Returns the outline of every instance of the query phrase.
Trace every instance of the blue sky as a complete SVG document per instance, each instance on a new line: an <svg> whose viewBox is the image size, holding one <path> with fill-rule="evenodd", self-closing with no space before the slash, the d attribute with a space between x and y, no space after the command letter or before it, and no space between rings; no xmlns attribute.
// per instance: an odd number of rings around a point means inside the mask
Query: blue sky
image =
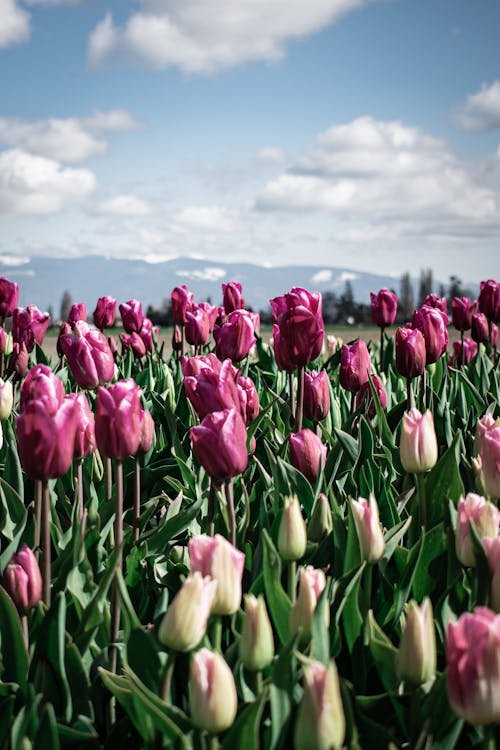
<svg viewBox="0 0 500 750"><path fill-rule="evenodd" d="M13 264L35 255L76 256L92 253L157 261L177 256L198 257L211 268L219 260L251 261L263 265L312 264L395 274L432 267L436 279L446 280L452 272L469 282L500 275L500 2L496 0L192 0L0 0L0 256Z"/></svg>

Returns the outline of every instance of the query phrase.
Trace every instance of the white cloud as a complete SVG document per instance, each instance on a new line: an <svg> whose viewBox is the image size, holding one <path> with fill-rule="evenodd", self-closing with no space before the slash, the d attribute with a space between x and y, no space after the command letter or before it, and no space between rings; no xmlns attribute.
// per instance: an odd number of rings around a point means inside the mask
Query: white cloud
<svg viewBox="0 0 500 750"><path fill-rule="evenodd" d="M216 206L189 206L184 208L173 217L173 222L172 229L206 231L219 233L220 232L224 233L238 231L241 227L241 222L239 218L235 213L224 207L215 205Z"/></svg>
<svg viewBox="0 0 500 750"><path fill-rule="evenodd" d="M128 194L122 194L100 204L98 211L103 214L121 216L144 216L152 213L152 206L147 202L136 196Z"/></svg>
<svg viewBox="0 0 500 750"><path fill-rule="evenodd" d="M258 151L257 156L259 160L265 161L273 163L284 163L286 156L285 151L281 147L271 146L263 147Z"/></svg>
<svg viewBox="0 0 500 750"><path fill-rule="evenodd" d="M464 224L474 236L480 231L498 234L500 223L500 203L498 191L476 179L471 170L450 151L445 143L401 122L382 122L369 117L361 117L347 124L334 126L319 135L314 146L289 170L268 183L256 198L255 207L263 211L322 212L333 217L339 231L357 231L373 237L373 228L389 227L394 237L400 230L410 228L414 233L444 235L462 234Z"/></svg>
<svg viewBox="0 0 500 750"><path fill-rule="evenodd" d="M216 282L226 276L226 271L223 269L215 267L206 267L206 268L194 270L180 270L176 272L176 275L182 278L184 278Z"/></svg>
<svg viewBox="0 0 500 750"><path fill-rule="evenodd" d="M30 37L31 33L30 15L17 4L16 0L0 0L0 48L4 48L13 45L27 41Z"/></svg>
<svg viewBox="0 0 500 750"><path fill-rule="evenodd" d="M68 5L73 6L81 4L82 0L24 0L24 3L29 6L51 6Z"/></svg>
<svg viewBox="0 0 500 750"><path fill-rule="evenodd" d="M500 80L496 80L490 85L483 84L478 92L469 95L464 106L457 114L456 118L461 125L467 129L478 130L492 130L500 128Z"/></svg>
<svg viewBox="0 0 500 750"><path fill-rule="evenodd" d="M317 284L326 283L331 281L334 273L330 270L325 269L319 271L312 276L310 280L313 284Z"/></svg>
<svg viewBox="0 0 500 750"><path fill-rule="evenodd" d="M112 131L120 131L136 129L139 125L130 113L124 110L113 110L108 112L98 112L87 118L69 118L63 119L53 118L32 122L24 121L16 118L0 117L0 143L10 147L16 147L33 154L64 162L78 162L106 151L108 143L100 134Z"/></svg>
<svg viewBox="0 0 500 750"><path fill-rule="evenodd" d="M300 0L230 0L212 0L208 13L206 0L141 0L141 9L130 16L123 27L115 27L111 14L107 14L91 33L88 48L88 60L91 68L99 68L116 56L138 65L153 69L163 69L174 66L191 73L211 73L250 61L273 61L284 57L286 41L317 32L338 20L341 16L365 4L366 0L309 0L308 4Z"/></svg>
<svg viewBox="0 0 500 750"><path fill-rule="evenodd" d="M0 264L7 266L15 267L24 265L30 262L30 258L21 256L14 256L6 254L0 254Z"/></svg>
<svg viewBox="0 0 500 750"><path fill-rule="evenodd" d="M82 201L94 190L96 183L95 175L91 171L84 169L64 168L56 161L24 152L18 149L0 152L0 215L37 214L45 214L57 212L68 204Z"/></svg>

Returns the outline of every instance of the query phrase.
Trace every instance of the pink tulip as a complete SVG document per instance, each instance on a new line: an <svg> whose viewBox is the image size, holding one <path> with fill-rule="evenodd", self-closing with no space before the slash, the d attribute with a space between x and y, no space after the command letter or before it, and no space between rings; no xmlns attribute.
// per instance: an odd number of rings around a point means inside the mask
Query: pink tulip
<svg viewBox="0 0 500 750"><path fill-rule="evenodd" d="M119 305L119 309L124 330L130 334L134 332L139 333L143 325L144 317L142 310L142 303L138 300L132 299Z"/></svg>
<svg viewBox="0 0 500 750"><path fill-rule="evenodd" d="M350 345L343 345L341 351L341 355L339 375L339 381L343 388L353 393L357 393L362 385L368 381L371 370L371 362L369 353L365 341L359 340Z"/></svg>
<svg viewBox="0 0 500 750"><path fill-rule="evenodd" d="M474 725L486 725L500 722L500 617L485 607L477 607L473 613L463 613L456 623L449 622L447 630L446 652L447 660L447 681L448 697L453 710L462 718Z"/></svg>
<svg viewBox="0 0 500 750"><path fill-rule="evenodd" d="M198 305L191 310L186 311L185 335L187 343L196 346L202 346L208 342L210 331L210 319L207 311Z"/></svg>
<svg viewBox="0 0 500 750"><path fill-rule="evenodd" d="M393 325L397 311L397 297L395 293L383 287L376 295L372 292L370 293L372 316L373 323L381 328L385 328L389 326Z"/></svg>
<svg viewBox="0 0 500 750"><path fill-rule="evenodd" d="M489 336L488 318L481 312L472 314L471 322L471 336L474 341L478 343L487 343Z"/></svg>
<svg viewBox="0 0 500 750"><path fill-rule="evenodd" d="M23 413L29 401L38 400L42 402L48 414L54 416L64 401L65 393L63 384L59 377L56 376L48 366L39 363L30 369L21 388L19 410Z"/></svg>
<svg viewBox="0 0 500 750"><path fill-rule="evenodd" d="M180 324L186 323L186 312L192 309L194 302L194 297L192 293L188 291L187 285L181 285L173 289L171 293L172 314L175 323Z"/></svg>
<svg viewBox="0 0 500 750"><path fill-rule="evenodd" d="M152 322L148 317L144 317L142 326L139 332L139 335L144 345L146 353L153 351L153 333L156 337L158 334L158 327L153 327Z"/></svg>
<svg viewBox="0 0 500 750"><path fill-rule="evenodd" d="M98 388L96 400L95 425L97 444L100 453L107 457L117 459L124 459L137 453L141 439L141 415L140 392L138 387L132 379L119 381L105 388Z"/></svg>
<svg viewBox="0 0 500 750"><path fill-rule="evenodd" d="M47 329L50 322L50 316L46 313L41 313L36 306L30 305L25 309L21 308L17 308L13 311L12 332L14 342L21 344L24 343L29 353L34 349L35 343L38 343L41 347Z"/></svg>
<svg viewBox="0 0 500 750"><path fill-rule="evenodd" d="M432 413L428 410L422 414L418 409L414 408L404 414L402 424L400 444L400 455L402 465L406 472L420 474L431 470L437 462L438 456L438 446Z"/></svg>
<svg viewBox="0 0 500 750"><path fill-rule="evenodd" d="M71 307L68 317L68 322L72 328L77 321L82 321L86 322L87 318L87 311L85 303L81 302L79 303L74 303Z"/></svg>
<svg viewBox="0 0 500 750"><path fill-rule="evenodd" d="M143 454L147 453L151 448L153 442L155 427L154 419L149 411L143 410L141 413L141 434L138 453Z"/></svg>
<svg viewBox="0 0 500 750"><path fill-rule="evenodd" d="M296 468L308 479L311 484L314 484L316 480L321 467L325 467L326 459L327 449L318 436L311 429L305 428L296 433L292 433L289 438L290 454L290 462Z"/></svg>
<svg viewBox="0 0 500 750"><path fill-rule="evenodd" d="M190 666L189 675L189 703L191 715L194 722L199 728L214 736L229 729L235 720L238 706L238 700L235 682L232 671L222 655L203 647L193 655Z"/></svg>
<svg viewBox="0 0 500 750"><path fill-rule="evenodd" d="M482 450L485 435L491 430L500 427L500 418L494 419L491 414L486 414L478 420L476 427L473 454L478 455Z"/></svg>
<svg viewBox="0 0 500 750"><path fill-rule="evenodd" d="M495 613L500 613L500 535L493 538L484 538L483 543L488 561L491 576L490 593L490 606Z"/></svg>
<svg viewBox="0 0 500 750"><path fill-rule="evenodd" d="M423 302L422 307L427 306L435 309L439 311L442 315L445 326L449 326L449 319L447 313L447 301L446 297L440 297L435 294L428 294Z"/></svg>
<svg viewBox="0 0 500 750"><path fill-rule="evenodd" d="M452 321L455 328L460 331L465 331L471 329L472 314L476 312L478 307L477 302L472 303L470 299L466 297L455 297L452 301Z"/></svg>
<svg viewBox="0 0 500 750"><path fill-rule="evenodd" d="M27 348L24 342L20 344L14 341L8 367L8 373L11 374L15 373L21 380L25 375L27 371L29 362L29 356Z"/></svg>
<svg viewBox="0 0 500 750"><path fill-rule="evenodd" d="M371 493L369 501L361 497L357 500L353 500L351 506L357 532L361 549L362 559L371 564L378 562L384 554L385 547L385 543L379 519L378 505L375 498Z"/></svg>
<svg viewBox="0 0 500 750"><path fill-rule="evenodd" d="M358 410L364 403L367 414L372 418L376 412L375 404L372 395L369 382L365 382L356 395L356 400L355 405ZM380 377L375 374L371 374L369 378L378 398L381 408L385 409L387 405L387 394L383 383Z"/></svg>
<svg viewBox="0 0 500 750"><path fill-rule="evenodd" d="M203 578L200 573L195 573L186 579L170 604L158 630L158 638L161 643L171 649L182 652L190 651L197 646L205 635L212 604L217 588L217 582L208 577Z"/></svg>
<svg viewBox="0 0 500 750"><path fill-rule="evenodd" d="M10 281L4 277L0 277L0 320L3 320L8 317L12 316L13 313L18 304L19 292L18 284Z"/></svg>
<svg viewBox="0 0 500 750"><path fill-rule="evenodd" d="M205 535L197 535L190 540L188 545L191 573L198 572L217 581L218 586L211 610L212 614L226 615L233 614L239 609L242 595L242 580L245 558L245 554L236 548L221 535L217 534L213 537Z"/></svg>
<svg viewBox="0 0 500 750"><path fill-rule="evenodd" d="M0 354L4 354L6 350L7 344L8 338L7 340L7 335L4 328L0 324Z"/></svg>
<svg viewBox="0 0 500 750"><path fill-rule="evenodd" d="M478 347L476 342L470 338L464 337L462 341L458 340L453 342L453 354L449 361L449 366L452 367L458 368L469 363L476 356Z"/></svg>
<svg viewBox="0 0 500 750"><path fill-rule="evenodd" d="M93 321L95 326L101 331L114 325L116 317L116 306L117 304L116 299L110 296L103 296L98 299L96 305L93 315Z"/></svg>
<svg viewBox="0 0 500 750"><path fill-rule="evenodd" d="M478 299L479 311L484 314L489 321L497 323L500 321L500 283L492 279L480 282L480 291Z"/></svg>
<svg viewBox="0 0 500 750"><path fill-rule="evenodd" d="M304 416L308 419L315 421L319 421L325 419L330 410L330 400L329 379L325 370L319 371L304 372L304 400L303 404L304 412Z"/></svg>
<svg viewBox="0 0 500 750"><path fill-rule="evenodd" d="M218 306L214 306L206 301L202 301L195 306L203 310L207 313L209 321L209 333L213 333L212 332L219 316L220 311Z"/></svg>
<svg viewBox="0 0 500 750"><path fill-rule="evenodd" d="M203 369L208 369L218 374L220 373L222 366L221 360L211 351L209 354L190 357L183 356L181 359L181 368L183 376L198 376ZM233 368L233 373L236 377L237 372L236 368Z"/></svg>
<svg viewBox="0 0 500 750"><path fill-rule="evenodd" d="M492 323L491 330L491 344L493 348L496 348L498 343L499 334L499 330L498 326L494 323Z"/></svg>
<svg viewBox="0 0 500 750"><path fill-rule="evenodd" d="M73 376L78 385L82 388L95 388L108 382L114 377L114 358L105 336L102 332L91 328L83 321L76 321L73 334L65 334L60 337L60 347L66 357Z"/></svg>
<svg viewBox="0 0 500 750"><path fill-rule="evenodd" d="M260 408L259 397L253 380L249 377L239 376L236 383L238 391L241 412L246 425L250 425L258 416Z"/></svg>
<svg viewBox="0 0 500 750"><path fill-rule="evenodd" d="M190 431L194 454L209 476L217 480L228 479L244 471L248 464L248 455L246 445L247 434L243 419L237 409L232 408L207 414L199 426L192 427Z"/></svg>
<svg viewBox="0 0 500 750"><path fill-rule="evenodd" d="M430 364L436 362L446 350L448 345L448 333L443 315L439 309L425 305L418 310L415 310L413 317L413 327L421 332L424 338L426 354L426 364Z"/></svg>
<svg viewBox="0 0 500 750"><path fill-rule="evenodd" d="M235 310L244 309L245 303L242 293L242 287L240 283L236 282L230 282L227 284L222 284L223 300L223 304L226 316Z"/></svg>
<svg viewBox="0 0 500 750"><path fill-rule="evenodd" d="M120 338L122 345L123 352L128 351L126 350L131 349L134 356L138 359L140 359L146 355L146 347L143 340L139 334L133 331L130 335L124 334L120 334Z"/></svg>
<svg viewBox="0 0 500 750"><path fill-rule="evenodd" d="M324 327L322 315L322 301L321 294L317 292L312 294L303 288L293 287L288 294L270 300L274 319L273 332L274 346L276 361L280 369L291 370L304 366L319 356L322 349L324 337Z"/></svg>
<svg viewBox="0 0 500 750"><path fill-rule="evenodd" d="M500 499L500 427L494 427L486 432L483 439L481 449L479 454L481 483L486 493L491 499L496 500Z"/></svg>
<svg viewBox="0 0 500 750"><path fill-rule="evenodd" d="M483 497L474 493L468 493L466 497L459 500L458 507L455 541L455 548L457 557L464 566L476 566L476 557L472 542L470 528L470 522L474 523L477 532L480 538L497 536L500 525L500 511Z"/></svg>
<svg viewBox="0 0 500 750"><path fill-rule="evenodd" d="M77 406L77 425L75 437L74 452L74 457L78 459L87 457L93 454L96 449L95 424L94 415L90 409L87 397L83 392L74 393L68 394L67 398L73 400Z"/></svg>
<svg viewBox="0 0 500 750"><path fill-rule="evenodd" d="M24 544L16 555L15 553L5 568L2 580L2 585L9 595L20 612L24 613L31 608L36 607L41 598L42 590L42 580L40 570L35 556L31 549Z"/></svg>
<svg viewBox="0 0 500 750"><path fill-rule="evenodd" d="M248 354L255 342L255 335L253 322L249 313L243 310L236 310L228 315L224 323L220 326L215 328L213 333L216 344L216 355L222 360L228 358L235 362L241 362Z"/></svg>
<svg viewBox="0 0 500 750"><path fill-rule="evenodd" d="M401 375L407 378L413 378L422 374L425 370L426 358L426 347L424 338L422 334L419 330L404 327L396 329L395 344L396 370Z"/></svg>
<svg viewBox="0 0 500 750"><path fill-rule="evenodd" d="M326 585L326 578L324 572L309 565L309 566L300 569L299 580L299 589L297 598L290 612L289 621L291 635L297 633L300 627L302 633L302 642L306 642L310 640L311 636L313 617L319 599ZM325 624L328 625L330 612L328 606L325 609Z"/></svg>
<svg viewBox="0 0 500 750"><path fill-rule="evenodd" d="M184 380L184 389L189 400L201 419L211 412L232 408L240 411L240 393L235 381L236 373L230 359L226 359L218 370L213 370L208 367L202 367L197 375L185 375ZM190 358L189 363L198 358Z"/></svg>

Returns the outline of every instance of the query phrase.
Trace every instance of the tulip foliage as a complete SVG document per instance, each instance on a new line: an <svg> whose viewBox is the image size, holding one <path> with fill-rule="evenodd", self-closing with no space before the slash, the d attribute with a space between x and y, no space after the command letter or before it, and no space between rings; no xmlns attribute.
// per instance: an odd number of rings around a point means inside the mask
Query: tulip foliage
<svg viewBox="0 0 500 750"><path fill-rule="evenodd" d="M0 278L0 429L0 748L221 748L306 749L413 747L440 749L494 747L500 714L500 367L495 338L500 315L500 285L491 279L481 284L478 301L455 298L449 320L445 300L431 294L406 324L394 330L397 298L386 288L371 297L375 329L371 340L326 343L320 295L298 287L272 300L273 340L260 333L258 317L246 309L241 284L223 284L220 307L196 301L185 285L172 290L175 347L166 353L137 299L117 305L125 331L121 349L102 332L115 324L117 301L105 295L97 299L91 327L84 303L77 303L60 331L58 355L50 358L42 345L49 318L34 307L18 308L18 285Z"/></svg>

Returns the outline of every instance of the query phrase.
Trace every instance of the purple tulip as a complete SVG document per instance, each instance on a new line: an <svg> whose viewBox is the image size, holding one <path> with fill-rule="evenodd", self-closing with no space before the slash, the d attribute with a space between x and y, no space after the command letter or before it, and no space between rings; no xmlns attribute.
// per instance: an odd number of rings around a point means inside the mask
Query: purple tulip
<svg viewBox="0 0 500 750"><path fill-rule="evenodd" d="M82 388L95 388L112 380L114 373L114 358L106 338L102 332L91 328L83 321L76 321L73 334L66 334L61 336L59 341L61 349L66 357L73 376L78 385Z"/></svg>
<svg viewBox="0 0 500 750"><path fill-rule="evenodd" d="M210 352L209 354L190 357L183 356L181 359L181 368L183 376L198 376L203 369L208 369L220 374L222 366L221 362L214 353ZM236 368L233 368L233 372L235 376L237 372Z"/></svg>
<svg viewBox="0 0 500 750"><path fill-rule="evenodd" d="M479 308L480 312L484 314L488 320L497 323L500 321L500 284L492 279L480 282L480 291L478 299Z"/></svg>
<svg viewBox="0 0 500 750"><path fill-rule="evenodd" d="M241 412L246 425L248 425L256 419L259 413L260 407L258 394L252 378L243 376L239 376L236 382L239 398Z"/></svg>
<svg viewBox="0 0 500 750"><path fill-rule="evenodd" d="M488 318L481 312L476 313L472 314L471 325L471 336L474 341L478 343L487 343L489 336Z"/></svg>
<svg viewBox="0 0 500 750"><path fill-rule="evenodd" d="M36 607L41 598L42 592L42 580L40 570L35 556L31 549L24 544L16 555L15 553L5 568L2 580L2 585L9 595L20 612L25 613L31 608Z"/></svg>
<svg viewBox="0 0 500 750"><path fill-rule="evenodd" d="M85 303L81 302L79 303L74 303L71 307L68 317L68 322L73 329L76 322L80 320L86 322L87 318L87 311Z"/></svg>
<svg viewBox="0 0 500 750"><path fill-rule="evenodd" d="M145 347L146 353L153 351L153 330L157 336L158 329L155 326L154 330L152 323L150 319L144 316L143 324L140 331L139 330L139 335L143 342Z"/></svg>
<svg viewBox="0 0 500 750"><path fill-rule="evenodd" d="M208 301L200 301L195 307L202 309L207 313L209 320L209 333L213 333L212 332L218 319L220 314L220 307L211 305Z"/></svg>
<svg viewBox="0 0 500 750"><path fill-rule="evenodd" d="M244 309L245 303L242 293L242 287L240 283L236 282L230 282L227 284L222 284L223 300L223 305L226 316L235 310Z"/></svg>
<svg viewBox="0 0 500 750"><path fill-rule="evenodd" d="M86 395L82 392L68 394L67 398L73 400L77 406L77 425L75 437L74 452L74 458L85 458L93 454L96 449L95 424L94 416L90 408Z"/></svg>
<svg viewBox="0 0 500 750"><path fill-rule="evenodd" d="M420 330L424 338L426 353L426 364L430 364L436 362L446 350L448 345L448 332L443 314L439 309L424 305L413 313L413 327Z"/></svg>
<svg viewBox="0 0 500 750"><path fill-rule="evenodd" d="M491 332L491 344L493 348L496 348L498 343L499 331L498 326L494 323L492 323Z"/></svg>
<svg viewBox="0 0 500 750"><path fill-rule="evenodd" d="M393 325L397 311L397 297L395 293L383 287L377 294L370 293L372 316L373 323L379 327L384 328Z"/></svg>
<svg viewBox="0 0 500 750"><path fill-rule="evenodd" d="M371 362L369 353L365 341L359 340L350 345L343 345L341 351L341 357L339 375L339 381L343 388L353 393L357 393L362 385L367 382L371 371Z"/></svg>
<svg viewBox="0 0 500 750"><path fill-rule="evenodd" d="M449 363L449 367L461 367L461 366L469 363L477 353L478 348L477 343L470 338L463 338L463 341L458 340L453 342L453 354L450 358Z"/></svg>
<svg viewBox="0 0 500 750"><path fill-rule="evenodd" d="M323 370L319 372L313 371L304 373L304 403L303 401L304 416L308 419L315 421L319 421L325 419L330 410L330 401L329 380L326 371Z"/></svg>
<svg viewBox="0 0 500 750"><path fill-rule="evenodd" d="M14 309L18 306L19 290L17 283L10 281L4 277L0 277L0 320L2 320L13 315Z"/></svg>
<svg viewBox="0 0 500 750"><path fill-rule="evenodd" d="M27 348L24 342L20 344L14 341L12 352L9 360L8 373L11 374L15 373L21 379L24 377L27 371L29 362L29 356Z"/></svg>
<svg viewBox="0 0 500 750"><path fill-rule="evenodd" d="M370 417L375 417L376 409L372 394L368 380L360 388L356 396L356 408L358 409L363 405L365 405L366 411ZM380 377L375 374L371 374L369 378L379 400L381 408L385 409L387 405L387 394L383 383Z"/></svg>
<svg viewBox="0 0 500 750"><path fill-rule="evenodd" d="M270 300L274 318L273 335L275 355L278 366L282 369L291 370L305 365L316 358L321 353L324 337L324 327L321 309L322 303L321 294L317 292L312 294L305 289L296 286L287 294Z"/></svg>
<svg viewBox="0 0 500 750"><path fill-rule="evenodd" d="M235 369L232 364L230 359L225 359L220 368L212 369L208 366L201 367L195 375L184 375L184 387L186 395L201 419L211 412L233 408L240 411L240 396L236 381ZM190 358L189 363L199 358Z"/></svg>
<svg viewBox="0 0 500 750"><path fill-rule="evenodd" d="M105 388L98 388L96 400L95 426L97 445L100 453L108 458L123 459L136 454L140 446L141 434L142 410L140 400L140 390L132 379L119 381Z"/></svg>
<svg viewBox="0 0 500 750"><path fill-rule="evenodd" d="M327 449L318 436L311 429L305 428L296 433L292 433L289 438L290 454L290 458L291 464L301 472L308 479L311 484L314 484L316 480L321 467L325 467Z"/></svg>
<svg viewBox="0 0 500 750"><path fill-rule="evenodd" d="M466 297L455 297L452 301L452 321L455 328L459 331L465 331L471 329L471 324L472 314L476 312L478 306L477 301L472 303L470 299Z"/></svg>
<svg viewBox="0 0 500 750"><path fill-rule="evenodd" d="M240 413L236 409L232 408L208 414L199 426L192 427L190 433L194 454L209 476L217 480L226 480L243 472L248 464L248 455L246 445L247 434L245 425Z"/></svg>
<svg viewBox="0 0 500 750"><path fill-rule="evenodd" d="M142 410L141 415L141 433L140 442L138 450L138 453L143 454L147 453L152 446L155 428L154 420L151 414L148 410Z"/></svg>
<svg viewBox="0 0 500 750"><path fill-rule="evenodd" d="M205 309L199 305L195 305L192 310L186 310L185 336L187 343L196 346L202 346L208 342L210 331L210 320L209 315Z"/></svg>
<svg viewBox="0 0 500 750"><path fill-rule="evenodd" d="M222 360L229 358L234 362L240 362L245 358L255 342L255 336L253 322L248 312L243 310L236 310L228 315L225 322L221 326L214 328L214 337L216 344L216 351L217 357Z"/></svg>
<svg viewBox="0 0 500 750"><path fill-rule="evenodd" d="M64 400L65 392L63 384L59 377L56 376L48 366L39 363L30 369L21 388L19 409L22 414L25 410L28 402L35 400L41 401L49 414L53 417L61 406Z"/></svg>
<svg viewBox="0 0 500 750"><path fill-rule="evenodd" d="M426 306L433 308L437 310L442 314L445 326L449 326L449 319L447 313L447 301L446 297L440 297L435 294L429 294L422 303L422 307Z"/></svg>
<svg viewBox="0 0 500 750"><path fill-rule="evenodd" d="M114 325L116 317L116 306L117 304L116 299L110 296L103 296L98 299L96 305L93 315L93 321L95 326L101 331Z"/></svg>
<svg viewBox="0 0 500 750"><path fill-rule="evenodd" d="M125 334L120 334L120 339L122 343L123 353L128 349L132 350L134 357L139 359L146 355L146 347L143 340L138 333L133 332L129 335Z"/></svg>
<svg viewBox="0 0 500 750"><path fill-rule="evenodd" d="M4 354L6 349L7 343L7 335L4 328L0 324L0 354Z"/></svg>
<svg viewBox="0 0 500 750"><path fill-rule="evenodd" d="M144 317L142 310L142 303L138 300L132 299L119 305L119 309L124 330L129 334L134 332L139 333L143 325Z"/></svg>
<svg viewBox="0 0 500 750"><path fill-rule="evenodd" d="M31 400L26 403L24 411L16 419L20 461L23 469L27 475L33 479L40 479L44 480L60 477L68 471L73 458L75 438L78 421L78 409L74 401L66 396L57 411L53 414L49 412L45 403L41 400Z"/></svg>
<svg viewBox="0 0 500 750"><path fill-rule="evenodd" d="M25 309L21 308L17 308L13 311L12 332L14 341L20 344L24 343L29 353L34 349L35 343L38 343L41 347L47 329L50 322L50 316L46 313L41 313L36 306L30 305Z"/></svg>
<svg viewBox="0 0 500 750"><path fill-rule="evenodd" d="M407 378L413 378L422 374L425 370L426 358L426 347L424 338L422 334L418 329L404 328L399 328L396 330L395 345L396 369L399 374Z"/></svg>
<svg viewBox="0 0 500 750"><path fill-rule="evenodd" d="M175 323L180 324L186 323L186 312L192 309L194 302L194 297L193 293L189 291L186 285L181 285L173 289L171 293L172 314Z"/></svg>

